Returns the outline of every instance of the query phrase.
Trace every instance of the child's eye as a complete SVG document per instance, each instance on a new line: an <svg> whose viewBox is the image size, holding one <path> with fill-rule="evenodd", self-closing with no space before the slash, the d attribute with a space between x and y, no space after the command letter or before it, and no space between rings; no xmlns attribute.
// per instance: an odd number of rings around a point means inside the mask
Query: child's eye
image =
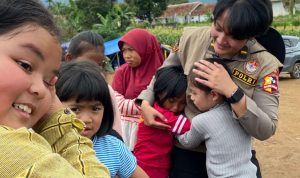
<svg viewBox="0 0 300 178"><path fill-rule="evenodd" d="M48 82L45 80L43 80L44 83L46 87L47 87L54 86L52 85Z"/></svg>
<svg viewBox="0 0 300 178"><path fill-rule="evenodd" d="M170 98L167 100L171 103L175 102L175 99L171 98Z"/></svg>
<svg viewBox="0 0 300 178"><path fill-rule="evenodd" d="M103 108L103 106L96 106L92 109L97 112L102 110Z"/></svg>
<svg viewBox="0 0 300 178"><path fill-rule="evenodd" d="M55 76L53 77L49 80L45 80L43 81L46 87L55 86L56 83L58 78L59 77Z"/></svg>
<svg viewBox="0 0 300 178"><path fill-rule="evenodd" d="M16 61L16 63L22 67L26 72L32 72L32 67L29 63L22 61Z"/></svg>
<svg viewBox="0 0 300 178"><path fill-rule="evenodd" d="M74 113L78 114L80 111L78 107L70 107L70 108Z"/></svg>

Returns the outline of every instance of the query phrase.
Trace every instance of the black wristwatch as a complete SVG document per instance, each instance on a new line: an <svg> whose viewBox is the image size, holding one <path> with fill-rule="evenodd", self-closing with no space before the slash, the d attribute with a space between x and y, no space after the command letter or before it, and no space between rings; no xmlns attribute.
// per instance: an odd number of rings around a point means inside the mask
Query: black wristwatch
<svg viewBox="0 0 300 178"><path fill-rule="evenodd" d="M230 98L227 98L227 102L231 104L236 103L240 101L244 95L243 90L238 87L236 91L232 94Z"/></svg>

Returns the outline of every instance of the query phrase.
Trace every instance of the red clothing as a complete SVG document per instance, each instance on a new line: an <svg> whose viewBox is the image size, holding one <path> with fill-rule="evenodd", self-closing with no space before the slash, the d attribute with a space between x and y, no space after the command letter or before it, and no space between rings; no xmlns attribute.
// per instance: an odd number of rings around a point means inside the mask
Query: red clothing
<svg viewBox="0 0 300 178"><path fill-rule="evenodd" d="M149 32L143 29L138 29L138 28L130 31L125 34L118 43L120 50L125 42L137 51L141 58L141 64L134 68L128 66L128 64L124 64L116 70L112 83L112 86L115 91L124 96L125 99L134 99L139 95L141 91L145 89L150 82L157 69L160 67L164 60L162 51L156 37Z"/></svg>
<svg viewBox="0 0 300 178"><path fill-rule="evenodd" d="M138 127L137 136L137 142L134 149L134 155L136 156L139 166L143 168L148 175L152 178L167 178L168 176L170 165L170 155L173 144L173 134L182 134L190 129L191 123L187 118L182 115L176 115L172 112L161 107L155 103L154 108L161 113L166 117L171 128L167 130L158 129L144 125L144 123L140 123ZM165 175L161 175L162 174L163 171ZM159 121L159 119L156 120Z"/></svg>

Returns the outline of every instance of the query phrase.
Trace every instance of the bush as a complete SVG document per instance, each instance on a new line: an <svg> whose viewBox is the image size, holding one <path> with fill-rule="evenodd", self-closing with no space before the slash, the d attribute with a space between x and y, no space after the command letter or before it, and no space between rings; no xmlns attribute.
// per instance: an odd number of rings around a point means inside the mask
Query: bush
<svg viewBox="0 0 300 178"><path fill-rule="evenodd" d="M182 34L183 28L179 28L161 27L154 27L156 28L148 29L148 30L152 32L157 38L160 43L163 44L171 45L171 46L177 43L180 38Z"/></svg>

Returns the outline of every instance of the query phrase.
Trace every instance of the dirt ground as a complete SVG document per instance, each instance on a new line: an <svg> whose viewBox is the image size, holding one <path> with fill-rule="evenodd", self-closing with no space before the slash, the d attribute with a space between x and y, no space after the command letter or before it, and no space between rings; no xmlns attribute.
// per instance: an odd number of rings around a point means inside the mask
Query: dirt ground
<svg viewBox="0 0 300 178"><path fill-rule="evenodd" d="M281 91L279 110L279 121L277 131L275 135L269 139L265 141L256 141L255 146L257 153L257 157L260 163L263 178L300 178L300 94L299 90L300 86L300 80L291 79L288 75L281 75L280 80L280 93Z"/></svg>
<svg viewBox="0 0 300 178"><path fill-rule="evenodd" d="M257 152L257 157L259 161L263 178L300 178L300 80L292 79L286 74L280 76L280 90L281 94L280 98L279 115L279 121L277 131L275 135L269 139L265 141L255 141L255 148ZM107 76L109 84L112 78L112 75Z"/></svg>

